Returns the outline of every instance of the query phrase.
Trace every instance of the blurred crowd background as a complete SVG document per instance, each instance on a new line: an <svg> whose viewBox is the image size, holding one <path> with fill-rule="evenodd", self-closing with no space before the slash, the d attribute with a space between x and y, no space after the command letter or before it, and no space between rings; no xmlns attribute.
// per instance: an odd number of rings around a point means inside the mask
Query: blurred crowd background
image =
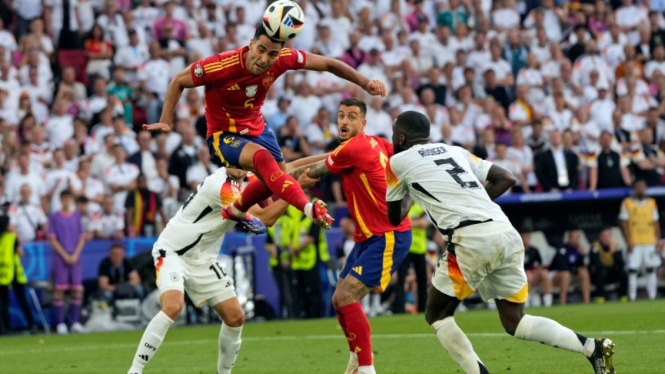
<svg viewBox="0 0 665 374"><path fill-rule="evenodd" d="M388 98L368 97L362 89L325 72L288 72L275 81L262 108L267 126L274 131L287 161L332 150L339 144L335 119L340 99L358 97L368 102L366 134L391 137L392 120L404 110L420 111L431 120L431 141L458 145L513 172L518 184L507 194L589 190L631 186L635 180L644 180L649 187L663 185L665 150L665 0L564 1L560 0L299 0L306 17L303 33L285 46L340 59L369 78L382 80L390 88ZM50 215L63 209L60 194L71 190L76 198L69 210L80 214L87 239L120 239L156 235L193 189L215 169L205 145L204 87L186 90L178 104L172 133L155 135L141 130L141 124L158 122L170 78L196 60L248 44L269 0L4 0L0 2L0 196L20 243L46 239ZM419 211L411 216L423 235L414 256L400 272L396 300L407 300L407 310L423 310L424 290L444 242ZM580 248L581 259L568 276L580 278L582 301L589 301L589 276L576 270L587 266L590 243L582 232L582 245L573 233L565 237L572 248ZM340 208L347 204L338 179L325 178L311 193ZM274 253L279 268L289 269L289 243L285 251ZM367 311L382 312L381 295L374 295ZM351 245L342 241L337 251L341 263ZM561 272L554 276L538 276L540 284L549 278L563 284ZM349 235L354 223L343 219L340 227ZM404 311L404 301L398 301L391 309ZM541 261L528 267L546 270Z"/></svg>

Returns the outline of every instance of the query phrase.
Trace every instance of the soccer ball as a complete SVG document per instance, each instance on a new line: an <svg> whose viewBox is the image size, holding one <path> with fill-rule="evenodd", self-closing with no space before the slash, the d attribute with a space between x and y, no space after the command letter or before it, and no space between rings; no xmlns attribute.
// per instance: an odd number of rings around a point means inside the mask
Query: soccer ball
<svg viewBox="0 0 665 374"><path fill-rule="evenodd" d="M294 39L302 30L304 23L305 17L303 12L299 5L292 1L284 0L280 0L268 6L264 13L263 20L263 24L269 36L273 39L284 42Z"/></svg>

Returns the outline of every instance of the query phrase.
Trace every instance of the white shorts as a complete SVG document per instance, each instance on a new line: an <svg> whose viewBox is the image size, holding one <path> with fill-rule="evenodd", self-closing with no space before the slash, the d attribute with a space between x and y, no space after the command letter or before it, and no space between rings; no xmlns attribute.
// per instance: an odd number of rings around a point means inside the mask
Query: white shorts
<svg viewBox="0 0 665 374"><path fill-rule="evenodd" d="M508 223L492 221L469 226L455 230L452 239L454 255L448 250L440 260L432 280L433 286L442 293L463 300L472 294L477 288L483 300L502 299L517 303L524 303L528 295L528 286L526 274L523 267L524 261L524 247L519 233Z"/></svg>
<svg viewBox="0 0 665 374"><path fill-rule="evenodd" d="M212 306L236 296L233 280L226 275L219 263L212 261L202 264L193 264L186 261L180 256L172 252L167 252L165 257L160 256L155 258L157 286L161 294L169 290L177 290L186 293L197 307L202 305L207 302Z"/></svg>
<svg viewBox="0 0 665 374"><path fill-rule="evenodd" d="M658 268L661 264L661 259L657 253L655 244L648 244L646 245L634 245L633 250L627 254L627 264L629 270L638 271L644 268Z"/></svg>

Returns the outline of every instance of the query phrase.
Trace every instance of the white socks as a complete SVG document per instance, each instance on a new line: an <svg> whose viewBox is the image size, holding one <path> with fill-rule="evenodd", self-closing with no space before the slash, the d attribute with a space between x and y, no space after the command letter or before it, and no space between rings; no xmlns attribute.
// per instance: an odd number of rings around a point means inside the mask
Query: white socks
<svg viewBox="0 0 665 374"><path fill-rule="evenodd" d="M444 319L434 322L431 326L443 346L451 356L460 366L465 373L470 374L481 374L487 371L481 371L482 362L474 351L471 343L468 338L458 326L455 322L454 317L448 317Z"/></svg>
<svg viewBox="0 0 665 374"><path fill-rule="evenodd" d="M161 310L150 322L145 331L139 345L131 367L128 373L131 374L141 374L144 367L149 360L153 357L163 341L168 330L174 321L170 318Z"/></svg>
<svg viewBox="0 0 665 374"><path fill-rule="evenodd" d="M376 374L376 372L373 365L369 366L359 366L358 369L358 374Z"/></svg>
<svg viewBox="0 0 665 374"><path fill-rule="evenodd" d="M637 291L637 282L638 276L637 272L633 271L629 271L628 276L628 295L630 300L633 301L636 299Z"/></svg>
<svg viewBox="0 0 665 374"><path fill-rule="evenodd" d="M307 203L304 208L304 209L303 213L309 218L313 221L315 221L315 220L312 216L312 211L313 203Z"/></svg>
<svg viewBox="0 0 665 374"><path fill-rule="evenodd" d="M231 209L232 213L239 217L244 217L246 214L247 216L247 212L243 212L236 208L234 204L231 204Z"/></svg>
<svg viewBox="0 0 665 374"><path fill-rule="evenodd" d="M546 307L550 307L552 306L553 298L551 294L547 294L543 295L543 305Z"/></svg>
<svg viewBox="0 0 665 374"><path fill-rule="evenodd" d="M645 274L646 282L646 286L648 297L651 300L655 299L657 294L657 276L655 268L652 272L648 273Z"/></svg>
<svg viewBox="0 0 665 374"><path fill-rule="evenodd" d="M349 361L345 374L353 374L358 367L359 363L358 362L358 357L356 352L350 352L350 357Z"/></svg>
<svg viewBox="0 0 665 374"><path fill-rule="evenodd" d="M241 334L243 326L237 327L230 327L224 324L222 325L219 337L219 353L217 369L217 374L230 374L236 360L241 344Z"/></svg>
<svg viewBox="0 0 665 374"><path fill-rule="evenodd" d="M581 353L588 357L594 352L595 344L593 339L586 338L580 335L552 320L542 317L538 317L525 314L518 325L515 333L515 337L524 340L533 341L574 352Z"/></svg>

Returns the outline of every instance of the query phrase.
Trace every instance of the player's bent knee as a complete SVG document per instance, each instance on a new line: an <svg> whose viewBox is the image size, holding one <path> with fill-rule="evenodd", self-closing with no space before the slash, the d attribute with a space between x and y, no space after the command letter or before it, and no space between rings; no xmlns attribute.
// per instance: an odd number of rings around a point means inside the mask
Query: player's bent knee
<svg viewBox="0 0 665 374"><path fill-rule="evenodd" d="M501 322L504 329L509 335L514 336L518 326L523 316L519 315L511 315L509 316L501 316Z"/></svg>
<svg viewBox="0 0 665 374"><path fill-rule="evenodd" d="M224 324L230 327L239 327L243 325L245 320L245 314L243 310L242 309L238 309L238 310L225 316L224 321L223 319Z"/></svg>
<svg viewBox="0 0 665 374"><path fill-rule="evenodd" d="M168 301L170 302L165 302L162 306L162 312L164 312L167 316L173 320L176 320L181 312L184 306L184 301Z"/></svg>

